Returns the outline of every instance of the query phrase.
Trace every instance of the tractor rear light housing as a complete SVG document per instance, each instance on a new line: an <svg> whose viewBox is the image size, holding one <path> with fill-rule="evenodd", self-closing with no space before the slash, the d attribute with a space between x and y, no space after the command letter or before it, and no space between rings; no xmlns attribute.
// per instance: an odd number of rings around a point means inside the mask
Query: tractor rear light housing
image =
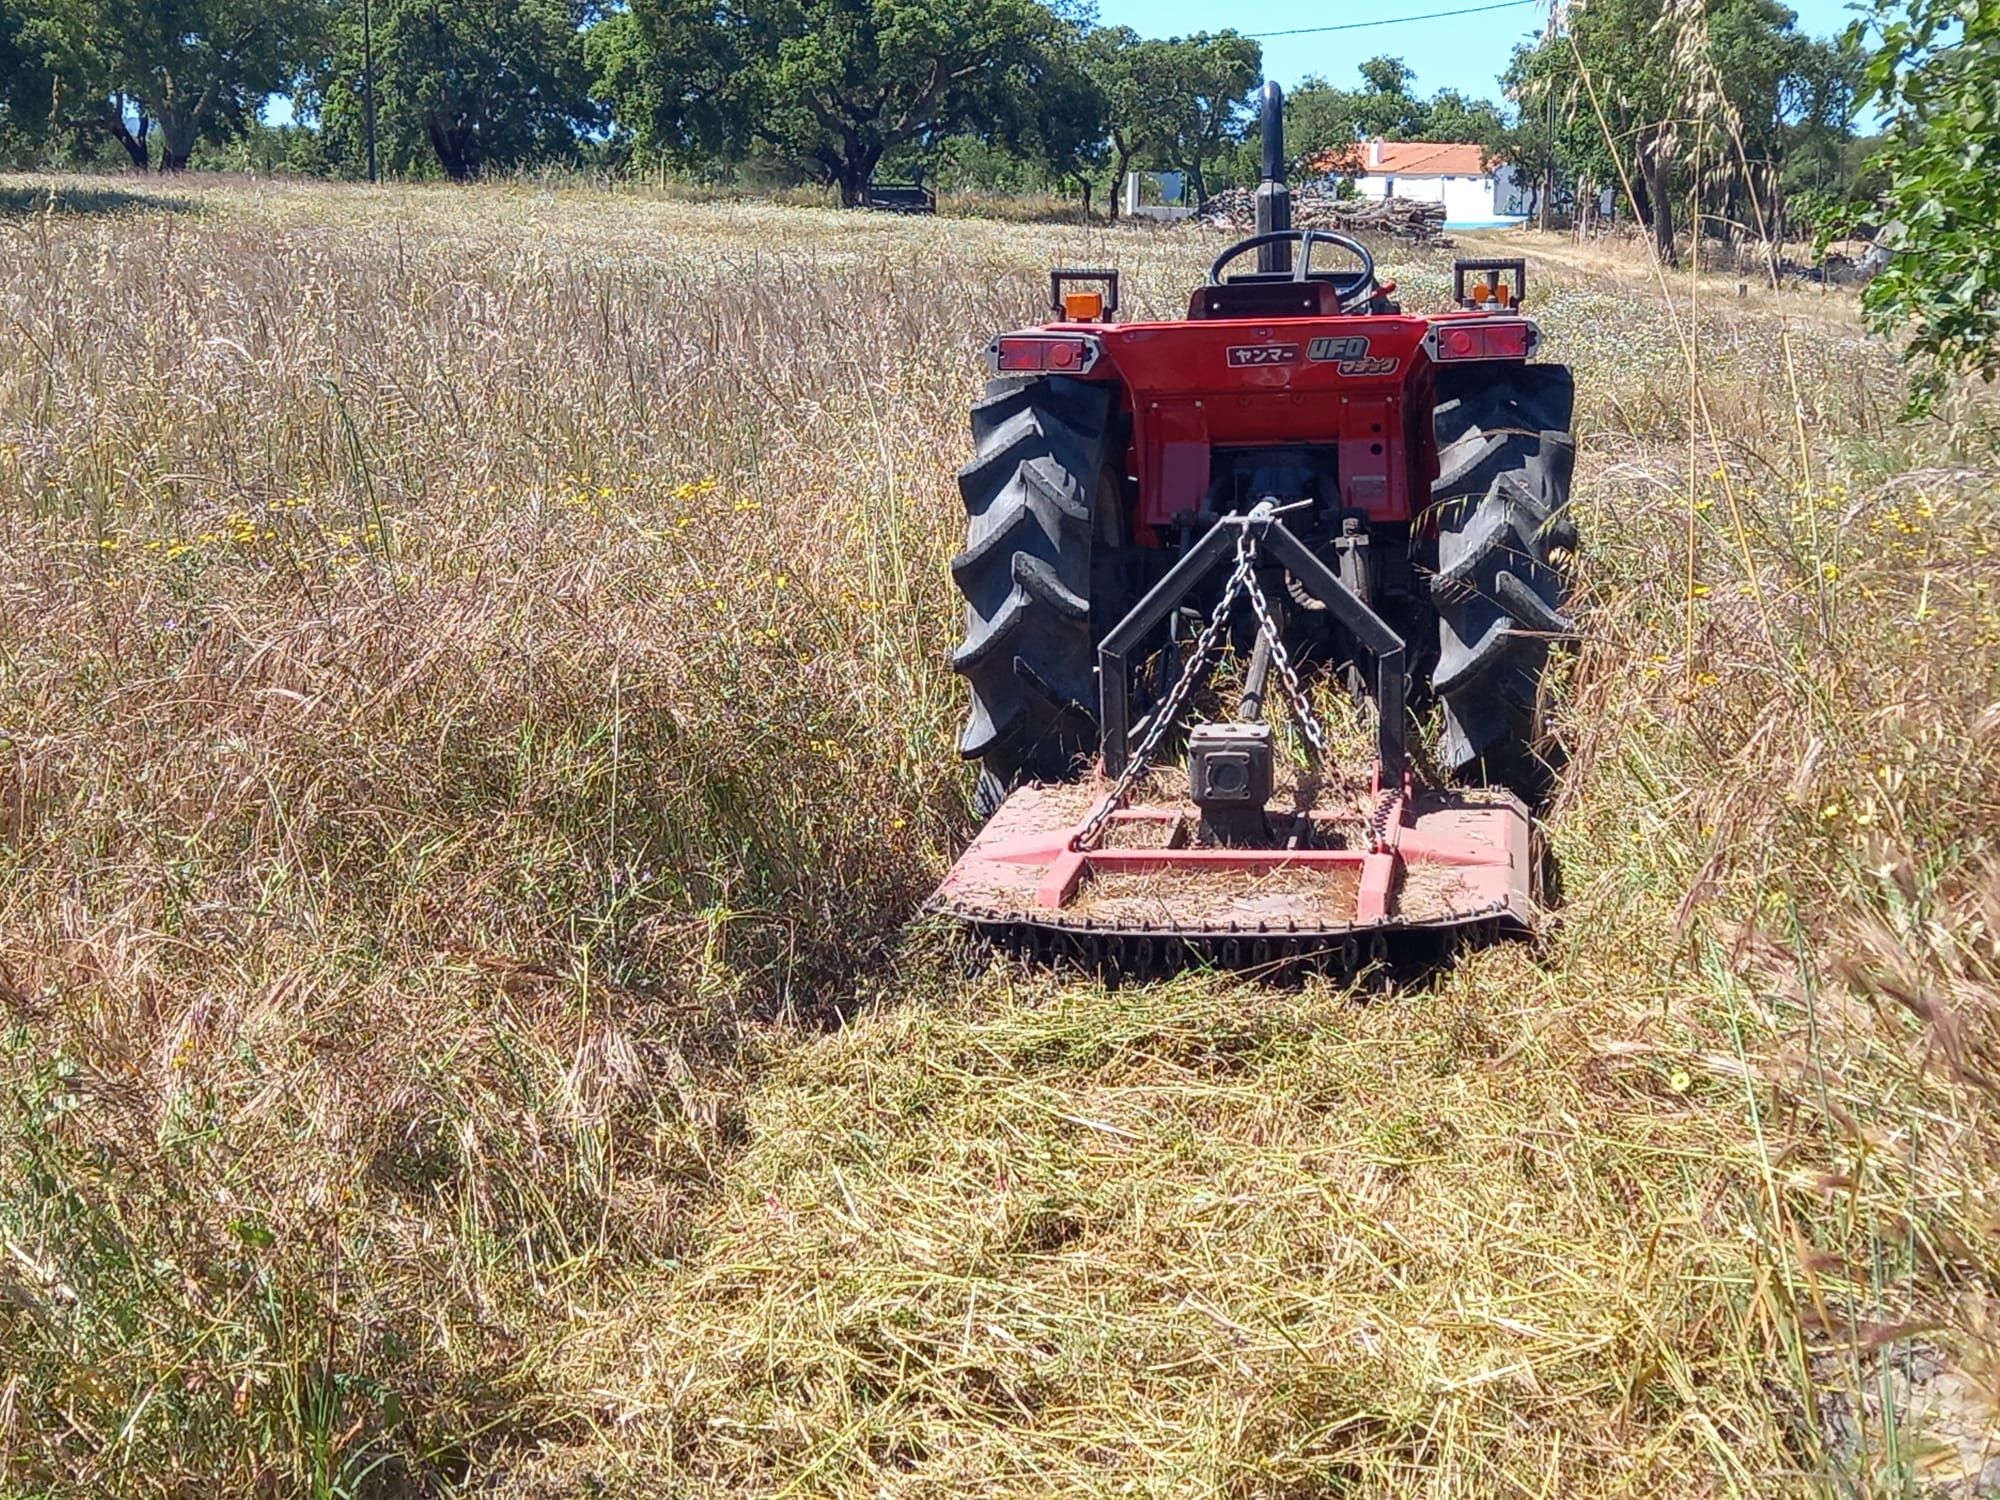
<svg viewBox="0 0 2000 1500"><path fill-rule="evenodd" d="M1082 335L1023 333L1004 335L996 339L989 352L990 367L997 374L1020 373L1085 374L1094 366L1101 354L1101 347L1097 339Z"/></svg>
<svg viewBox="0 0 2000 1500"><path fill-rule="evenodd" d="M1094 322L1103 320L1105 313L1105 300L1102 292L1085 291L1081 292L1067 292L1063 295L1061 311L1064 321L1077 322Z"/></svg>
<svg viewBox="0 0 2000 1500"><path fill-rule="evenodd" d="M1482 317L1477 319L1454 319L1437 323L1425 337L1426 351L1434 361L1443 362L1508 359L1527 359L1539 342L1539 329L1532 321L1516 318Z"/></svg>

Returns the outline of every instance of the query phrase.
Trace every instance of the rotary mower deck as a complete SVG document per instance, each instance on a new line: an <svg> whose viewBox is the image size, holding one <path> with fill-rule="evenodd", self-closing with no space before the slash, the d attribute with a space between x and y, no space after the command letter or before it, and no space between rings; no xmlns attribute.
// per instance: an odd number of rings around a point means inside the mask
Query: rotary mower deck
<svg viewBox="0 0 2000 1500"><path fill-rule="evenodd" d="M1078 780L1020 787L1004 800L934 894L928 909L966 924L990 945L1041 957L1083 957L1113 971L1149 976L1192 962L1273 971L1309 964L1347 969L1435 954L1443 939L1532 933L1538 910L1536 844L1527 807L1506 789L1419 790L1410 772L1401 692L1405 643L1291 533L1269 501L1220 523L1107 635L1099 647L1100 719L1108 728L1097 770ZM1375 653L1378 714L1378 758L1368 787L1323 784L1324 732L1287 658L1268 597L1254 579L1266 550L1291 567L1291 578ZM1235 568L1177 682L1126 754L1130 685L1125 655L1217 567L1234 539ZM1153 767L1152 757L1204 680L1239 596L1246 596L1258 628L1236 720L1194 727L1186 771ZM1272 734L1259 715L1274 666L1311 761L1304 773L1279 765Z"/></svg>
<svg viewBox="0 0 2000 1500"><path fill-rule="evenodd" d="M1317 961L1346 968L1434 954L1441 936L1481 938L1532 933L1536 919L1529 817L1519 800L1506 791L1431 792L1390 798L1385 820L1380 799L1323 799L1303 813L1283 811L1311 825L1300 847L1259 850L1206 846L1199 842L1200 810L1182 798L1151 799L1116 810L1099 846L1075 847L1089 811L1110 787L1096 781L1026 789L1011 797L980 832L933 898L933 910L967 924L980 937L1003 948L1100 960L1139 973L1163 972L1181 962L1264 969Z"/></svg>

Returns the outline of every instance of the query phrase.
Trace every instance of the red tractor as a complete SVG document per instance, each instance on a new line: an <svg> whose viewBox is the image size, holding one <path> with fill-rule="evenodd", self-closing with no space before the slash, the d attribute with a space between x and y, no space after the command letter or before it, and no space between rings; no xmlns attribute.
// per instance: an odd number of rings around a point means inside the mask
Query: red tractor
<svg viewBox="0 0 2000 1500"><path fill-rule="evenodd" d="M1180 321L1119 322L1116 271L1052 271L1053 322L998 335L989 351L994 375L971 417L976 456L959 472L970 534L951 570L967 602L968 637L952 659L972 691L962 753L981 762L978 810L992 816L932 904L989 934L1143 970L1189 955L1250 964L1320 954L1381 956L1397 932L1529 928L1539 907L1528 807L1545 794L1551 769L1540 721L1550 645L1574 634L1563 610L1574 450L1570 370L1531 362L1540 333L1524 314L1522 261L1458 261L1451 310L1406 315L1363 244L1342 234L1290 228L1277 85L1267 85L1258 232L1220 254ZM1331 668L1375 699L1377 759L1363 786L1340 787L1316 761L1325 744L1298 673ZM1225 641L1247 665L1235 719L1186 726ZM1261 708L1275 668L1311 764L1301 772L1274 744ZM1438 791L1418 786L1406 746L1411 711L1439 710ZM1185 781L1153 763L1169 735L1187 747Z"/></svg>

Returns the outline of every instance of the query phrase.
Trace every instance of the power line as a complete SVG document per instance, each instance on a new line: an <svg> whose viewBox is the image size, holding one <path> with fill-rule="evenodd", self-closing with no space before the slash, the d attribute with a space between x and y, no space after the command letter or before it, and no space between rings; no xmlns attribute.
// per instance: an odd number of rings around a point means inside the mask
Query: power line
<svg viewBox="0 0 2000 1500"><path fill-rule="evenodd" d="M1366 21L1248 34L1253 40L1347 31L1433 20L1475 14L1544 3L1544 0L1501 0L1497 3L1417 15L1392 17Z"/></svg>

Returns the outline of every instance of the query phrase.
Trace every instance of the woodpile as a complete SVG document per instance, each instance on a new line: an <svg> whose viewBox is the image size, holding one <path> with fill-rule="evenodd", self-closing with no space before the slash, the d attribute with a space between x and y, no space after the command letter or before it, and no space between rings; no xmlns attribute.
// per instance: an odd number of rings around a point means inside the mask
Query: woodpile
<svg viewBox="0 0 2000 1500"><path fill-rule="evenodd" d="M1442 203L1399 198L1338 198L1332 189L1313 183L1294 190L1292 197L1292 227L1299 229L1325 229L1386 236L1423 244L1441 244L1446 210ZM1255 231L1255 200L1252 190L1233 187L1203 201L1191 222L1247 235Z"/></svg>

